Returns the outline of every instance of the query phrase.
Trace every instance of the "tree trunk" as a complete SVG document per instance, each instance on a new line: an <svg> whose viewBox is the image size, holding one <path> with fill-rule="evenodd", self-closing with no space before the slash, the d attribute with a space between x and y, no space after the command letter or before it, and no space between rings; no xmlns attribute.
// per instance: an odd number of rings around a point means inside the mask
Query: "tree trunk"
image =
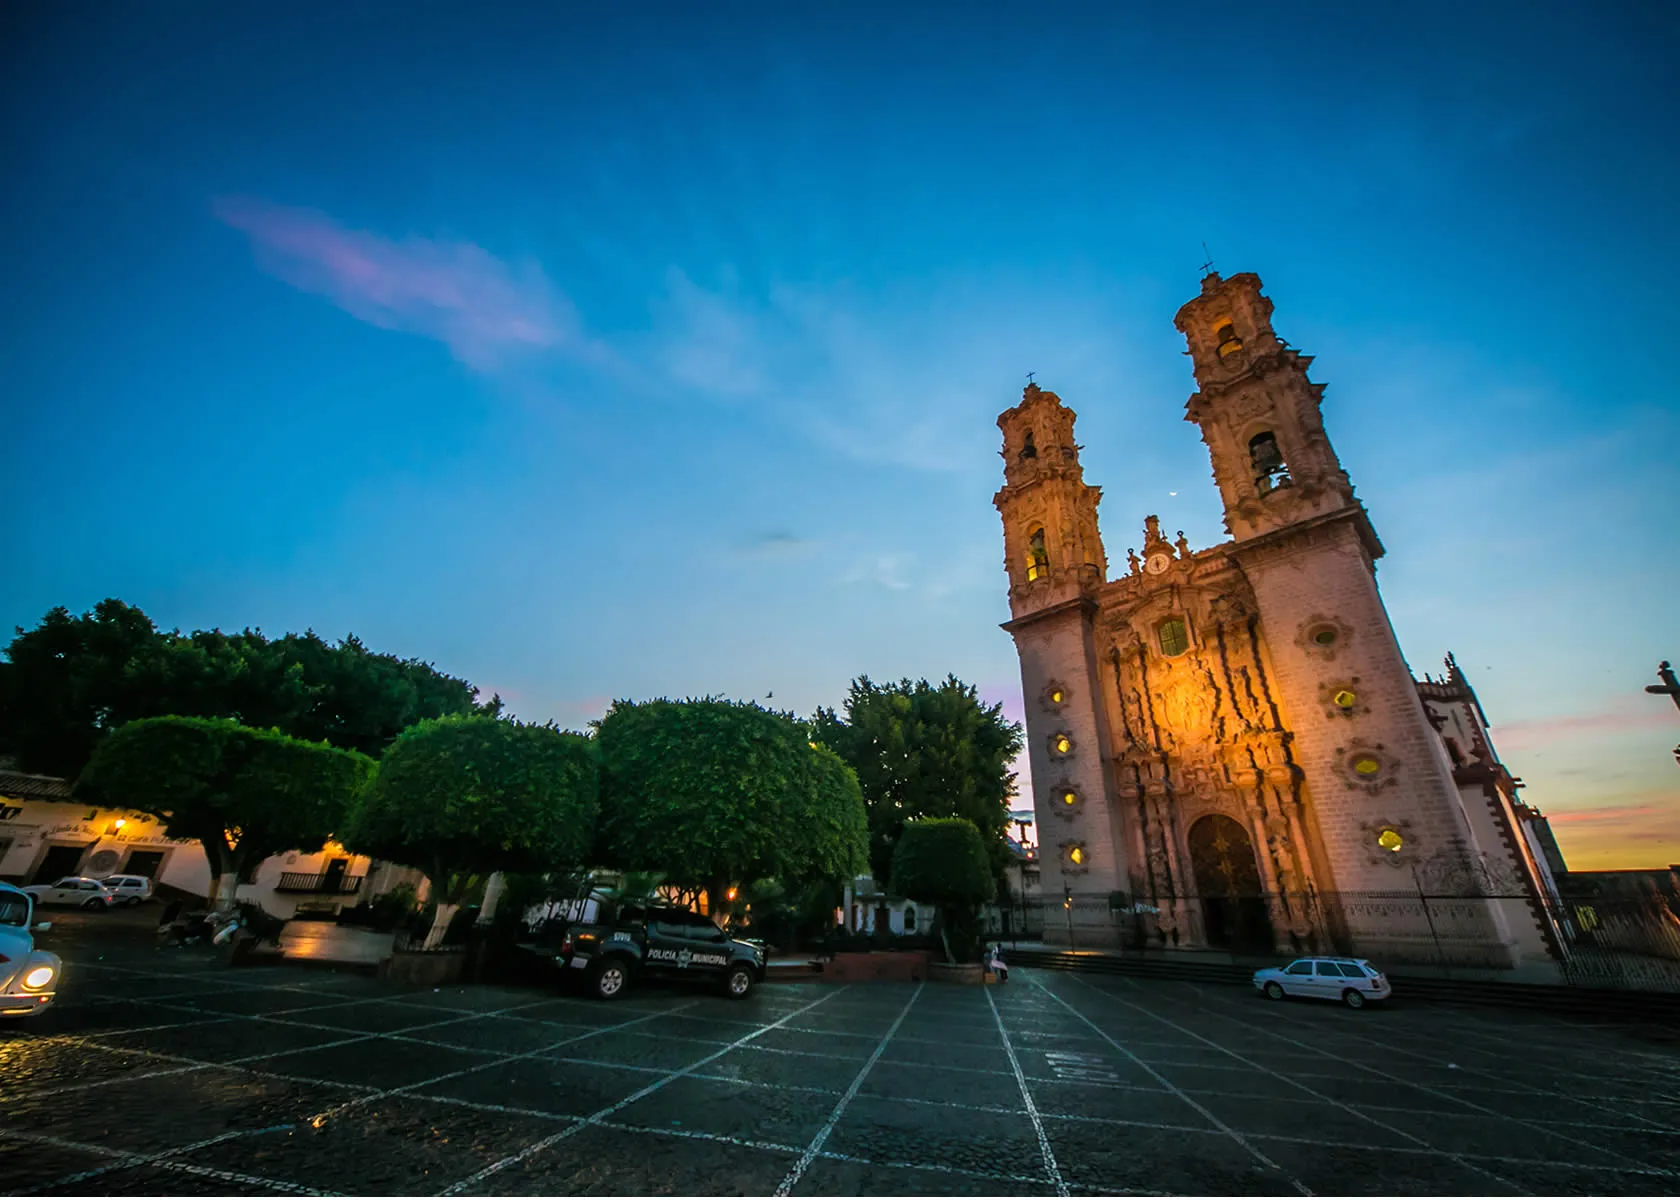
<svg viewBox="0 0 1680 1200"><path fill-rule="evenodd" d="M444 943L449 926L461 906L459 903L446 903L440 902L436 907L434 922L423 943L422 948L428 950L435 949Z"/></svg>
<svg viewBox="0 0 1680 1200"><path fill-rule="evenodd" d="M728 897L729 885L722 881L713 881L707 885L706 890L708 901L708 914L715 923L722 927L729 917L733 903Z"/></svg>
<svg viewBox="0 0 1680 1200"><path fill-rule="evenodd" d="M242 855L223 846L218 848L219 874L212 879L206 905L214 912L223 913L232 911L235 906L240 877L242 873Z"/></svg>
<svg viewBox="0 0 1680 1200"><path fill-rule="evenodd" d="M941 942L945 952L948 963L954 965L957 961L951 949L947 934L948 922L944 906L940 906L937 911L937 920Z"/></svg>
<svg viewBox="0 0 1680 1200"><path fill-rule="evenodd" d="M504 873L496 872L491 875L486 885L480 913L476 922L481 925L492 923L505 887Z"/></svg>

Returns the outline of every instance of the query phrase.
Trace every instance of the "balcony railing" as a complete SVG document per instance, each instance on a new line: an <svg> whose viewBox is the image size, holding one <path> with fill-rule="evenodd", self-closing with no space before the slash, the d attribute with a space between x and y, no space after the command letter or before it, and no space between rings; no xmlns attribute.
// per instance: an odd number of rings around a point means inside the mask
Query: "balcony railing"
<svg viewBox="0 0 1680 1200"><path fill-rule="evenodd" d="M331 879L326 873L286 872L282 874L276 888L277 892L337 895L352 895L358 892L363 882L363 876L339 876Z"/></svg>

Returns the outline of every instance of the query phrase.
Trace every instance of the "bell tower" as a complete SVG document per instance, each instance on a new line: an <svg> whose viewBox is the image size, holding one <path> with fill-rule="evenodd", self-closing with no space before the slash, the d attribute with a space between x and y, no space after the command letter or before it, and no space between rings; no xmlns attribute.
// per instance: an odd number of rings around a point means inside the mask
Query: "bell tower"
<svg viewBox="0 0 1680 1200"><path fill-rule="evenodd" d="M1001 414L1005 485L993 498L1002 518L1012 620L1002 626L1014 638L1021 663L1027 742L1040 847L1041 882L1047 898L1105 895L1124 886L1129 874L1124 841L1114 821L1109 782L1109 726L1095 681L1099 679L1096 623L1107 567L1096 515L1101 489L1084 483L1074 431L1075 414L1053 393L1029 383L1019 404ZM1047 922L1047 937L1060 937L1060 926Z"/></svg>
<svg viewBox="0 0 1680 1200"><path fill-rule="evenodd" d="M1423 878L1469 878L1478 863L1477 846L1443 745L1431 724L1378 590L1374 566L1384 549L1325 432L1320 408L1324 387L1307 379L1311 360L1275 334L1259 277L1248 272L1226 279L1211 271L1174 321L1186 339L1198 390L1189 398L1185 416L1202 430L1232 541L1225 552L1255 595L1268 664L1269 693L1289 734L1287 770L1326 851L1329 877L1318 881L1321 892L1387 893ZM1347 931L1364 953L1413 952L1433 936L1451 960L1481 966L1510 967L1517 947L1498 906L1466 903L1449 929L1405 928L1358 905L1346 911Z"/></svg>
<svg viewBox="0 0 1680 1200"><path fill-rule="evenodd" d="M997 418L1004 437L1005 486L993 499L1003 518L1011 612L1017 617L1097 590L1105 580L1107 563L1098 530L1097 509L1102 489L1084 483L1074 436L1075 413L1054 394L1029 383L1019 404Z"/></svg>
<svg viewBox="0 0 1680 1200"><path fill-rule="evenodd" d="M1271 329L1272 300L1262 295L1259 276L1247 272L1225 279L1211 271L1202 281L1201 294L1180 308L1174 324L1186 338L1199 391L1190 398L1185 417L1198 425L1210 454L1214 477L1222 496L1227 531L1239 542L1317 517L1351 510L1372 560L1383 551L1325 432L1320 410L1325 385L1310 382L1306 371L1313 359L1293 349Z"/></svg>

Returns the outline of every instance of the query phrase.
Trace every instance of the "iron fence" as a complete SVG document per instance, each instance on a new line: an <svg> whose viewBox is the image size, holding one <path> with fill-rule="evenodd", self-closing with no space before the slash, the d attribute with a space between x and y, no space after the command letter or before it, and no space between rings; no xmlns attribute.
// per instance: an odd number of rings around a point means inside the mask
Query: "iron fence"
<svg viewBox="0 0 1680 1200"><path fill-rule="evenodd" d="M1561 895L1537 899L1526 891L1477 888L1447 891L1420 887L1387 891L1191 896L1069 893L1061 897L1008 898L989 913L987 934L1017 941L1045 941L1080 949L1127 953L1210 950L1237 962L1274 962L1280 954L1358 954L1395 967L1428 967L1447 971L1509 967L1496 950L1500 944L1515 944L1522 963L1555 963L1561 983L1584 988L1680 992L1680 895Z"/></svg>

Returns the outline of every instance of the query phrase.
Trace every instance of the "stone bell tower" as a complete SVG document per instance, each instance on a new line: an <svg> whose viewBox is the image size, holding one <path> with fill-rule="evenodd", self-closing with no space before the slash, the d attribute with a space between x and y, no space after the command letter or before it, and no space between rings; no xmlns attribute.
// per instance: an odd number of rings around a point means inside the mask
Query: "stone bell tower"
<svg viewBox="0 0 1680 1200"><path fill-rule="evenodd" d="M1117 887L1126 876L1124 842L1112 826L1104 765L1109 757L1107 723L1093 682L1098 679L1095 621L1108 567L1096 520L1101 489L1084 483L1074 431L1075 414L1054 394L1029 383L1020 404L1001 414L1005 485L993 498L1002 518L1012 620L1003 626L1015 639L1021 662L1034 807L1041 839L1041 877L1046 897ZM1046 820L1052 811L1059 811L1062 819ZM1061 844L1043 844L1054 836Z"/></svg>
<svg viewBox="0 0 1680 1200"><path fill-rule="evenodd" d="M1320 890L1352 894L1387 893L1470 876L1478 854L1444 748L1431 725L1377 589L1374 565L1384 550L1326 434L1320 409L1324 386L1308 379L1309 358L1292 348L1271 329L1272 308L1255 274L1208 274L1197 297L1180 308L1174 323L1186 338L1199 390L1189 398L1185 418L1201 428L1233 541L1225 549L1254 594L1279 708L1289 731L1291 768L1298 774L1332 879L1320 879ZM1468 903L1455 910L1451 931L1437 931L1458 961L1510 967L1515 943L1495 907ZM1406 931L1351 904L1346 930L1365 953L1379 954L1386 939L1426 939L1424 930Z"/></svg>

